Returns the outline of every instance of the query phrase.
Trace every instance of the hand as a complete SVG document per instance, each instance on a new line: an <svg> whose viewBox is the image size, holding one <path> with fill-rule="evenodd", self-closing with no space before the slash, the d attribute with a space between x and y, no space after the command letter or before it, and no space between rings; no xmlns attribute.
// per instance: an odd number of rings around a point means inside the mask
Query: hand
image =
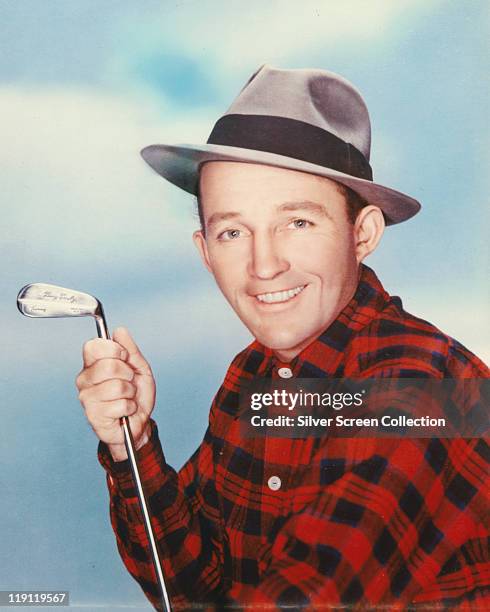
<svg viewBox="0 0 490 612"><path fill-rule="evenodd" d="M114 331L113 340L95 339L88 341L83 348L83 368L76 380L76 385L79 391L79 398L89 422L99 439L107 444L114 460L121 461L127 458L120 418L128 415L136 449L140 448L148 441L150 434L150 426L149 419L154 407L156 390L155 383L151 369L127 330L121 327Z"/></svg>

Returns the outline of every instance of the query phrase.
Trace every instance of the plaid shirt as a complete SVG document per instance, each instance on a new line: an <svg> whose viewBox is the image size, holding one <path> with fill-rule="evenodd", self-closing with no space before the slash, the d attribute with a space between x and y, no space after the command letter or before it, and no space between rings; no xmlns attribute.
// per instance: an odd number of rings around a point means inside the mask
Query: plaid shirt
<svg viewBox="0 0 490 612"><path fill-rule="evenodd" d="M271 351L255 341L234 359L211 406L209 425L201 446L177 474L165 461L154 421L151 440L139 451L140 468L152 511L154 529L160 547L163 570L174 608L189 609L207 604L272 609L284 607L319 609L371 604L403 608L411 606L472 609L490 609L488 469L489 451L485 439L287 438L243 437L237 416L240 384L256 376L277 378L280 367L289 367L295 377L375 377L488 378L490 373L484 364L464 347L428 323L405 312L399 298L387 295L373 271L363 264L357 292L332 325L289 364L278 363ZM99 459L108 473L111 519L122 561L155 606L158 593L145 533L127 461L114 463L105 444L99 443Z"/></svg>

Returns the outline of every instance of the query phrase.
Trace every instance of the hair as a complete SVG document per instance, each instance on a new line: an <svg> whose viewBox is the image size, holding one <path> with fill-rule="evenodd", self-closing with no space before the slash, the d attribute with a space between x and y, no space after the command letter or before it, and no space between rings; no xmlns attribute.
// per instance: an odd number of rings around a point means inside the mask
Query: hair
<svg viewBox="0 0 490 612"><path fill-rule="evenodd" d="M336 186L339 192L345 197L346 203L346 210L349 221L354 224L360 211L369 204L368 201L361 196L350 188L340 183L336 183Z"/></svg>
<svg viewBox="0 0 490 612"><path fill-rule="evenodd" d="M351 224L354 224L360 211L370 203L352 189L340 183L336 182L335 183L337 190L344 196L346 203L346 210L348 219ZM200 190L199 181L198 181L196 197L196 203L197 213L202 231L205 232L205 224L200 195Z"/></svg>

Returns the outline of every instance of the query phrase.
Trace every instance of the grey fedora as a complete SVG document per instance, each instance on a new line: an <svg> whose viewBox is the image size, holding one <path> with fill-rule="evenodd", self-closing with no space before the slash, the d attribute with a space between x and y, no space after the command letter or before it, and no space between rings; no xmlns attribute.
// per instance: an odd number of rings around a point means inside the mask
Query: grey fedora
<svg viewBox="0 0 490 612"><path fill-rule="evenodd" d="M402 222L415 215L421 207L418 201L393 189L374 183L370 163L371 126L367 107L357 89L340 75L317 69L277 69L264 64L247 82L225 114L217 121L206 144L150 145L141 151L142 157L156 172L177 186L193 194L197 194L200 165L208 161L235 161L270 165L309 173L329 178L350 188L371 204L378 206L383 212L388 225Z"/></svg>

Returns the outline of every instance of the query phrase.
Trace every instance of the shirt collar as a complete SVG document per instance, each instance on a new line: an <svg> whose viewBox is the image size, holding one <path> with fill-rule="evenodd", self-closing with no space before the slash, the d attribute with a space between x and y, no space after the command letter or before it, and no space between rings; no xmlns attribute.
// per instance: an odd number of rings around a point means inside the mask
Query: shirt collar
<svg viewBox="0 0 490 612"><path fill-rule="evenodd" d="M373 270L361 263L359 282L354 295L332 324L288 364L282 364L275 356L270 348L264 346L256 340L250 345L252 360L257 366L255 374L261 376L269 376L273 369L286 365L293 371L294 376L309 378L332 376L343 376L344 356L349 343L354 335L367 325L371 321L385 308L390 298ZM262 359L258 358L261 353Z"/></svg>

